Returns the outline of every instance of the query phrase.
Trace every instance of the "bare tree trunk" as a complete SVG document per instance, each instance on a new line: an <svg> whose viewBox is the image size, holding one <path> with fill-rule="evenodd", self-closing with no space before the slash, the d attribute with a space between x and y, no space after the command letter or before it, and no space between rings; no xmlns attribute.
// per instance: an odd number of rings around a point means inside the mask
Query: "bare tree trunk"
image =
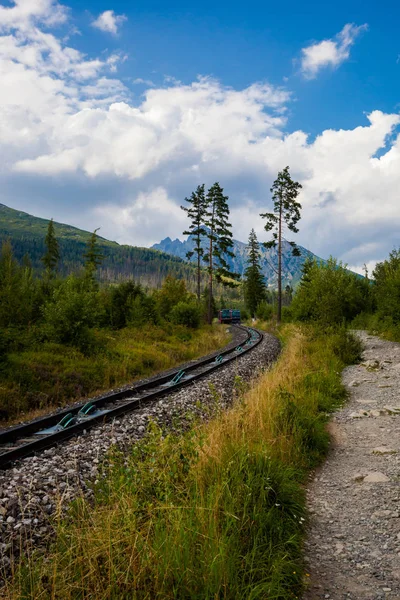
<svg viewBox="0 0 400 600"><path fill-rule="evenodd" d="M197 257L197 294L198 302L200 302L200 285L201 283L200 278L201 280L200 273L200 253L198 250Z"/></svg>
<svg viewBox="0 0 400 600"><path fill-rule="evenodd" d="M212 324L212 306L213 284L213 241L212 237L213 233L211 232L210 240L209 257L209 287L208 310L208 324Z"/></svg>
<svg viewBox="0 0 400 600"><path fill-rule="evenodd" d="M279 222L278 245L278 296L277 319L277 324L280 324L281 320L282 304L282 196L280 199Z"/></svg>

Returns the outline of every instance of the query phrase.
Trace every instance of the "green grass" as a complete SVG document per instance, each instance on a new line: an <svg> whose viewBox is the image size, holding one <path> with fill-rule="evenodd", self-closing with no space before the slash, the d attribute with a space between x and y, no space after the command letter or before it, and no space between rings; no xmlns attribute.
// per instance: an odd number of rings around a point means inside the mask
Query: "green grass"
<svg viewBox="0 0 400 600"><path fill-rule="evenodd" d="M283 354L274 368L262 375L254 386L237 399L232 409L219 414L206 424L197 424L183 436L168 435L153 425L142 443L135 445L127 458L111 452L111 465L96 488L93 505L78 499L67 520L58 522L56 540L47 558L34 557L23 562L8 590L8 598L106 599L253 600L257 599L286 600L300 597L306 580L302 556L302 547L307 519L304 487L309 471L324 458L330 442L326 428L327 414L345 400L345 391L340 382L340 372L344 365L339 355L357 357L357 348L344 331L338 338L290 325L282 329Z"/></svg>
<svg viewBox="0 0 400 600"><path fill-rule="evenodd" d="M77 349L60 344L48 343L37 345L35 349L10 353L0 369L0 414L8 414L8 421L21 417L33 416L52 407L61 406L83 397L115 387L175 366L188 360L199 357L219 348L230 340L225 328L218 326L210 327L206 326L198 330L189 330L182 326L174 326L166 323L162 326L145 326L138 328L128 328L115 332L95 331L97 352L87 357Z"/></svg>
<svg viewBox="0 0 400 600"><path fill-rule="evenodd" d="M383 316L378 313L371 314L367 313L361 313L352 322L351 327L355 329L363 329L374 335L379 335L384 338L391 341L400 342L400 323L392 318L391 316Z"/></svg>

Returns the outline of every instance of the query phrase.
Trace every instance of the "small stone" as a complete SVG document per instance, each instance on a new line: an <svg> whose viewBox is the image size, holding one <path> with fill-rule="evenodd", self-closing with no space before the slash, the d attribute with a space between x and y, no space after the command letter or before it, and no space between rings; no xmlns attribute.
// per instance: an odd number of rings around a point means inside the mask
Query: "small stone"
<svg viewBox="0 0 400 600"><path fill-rule="evenodd" d="M364 478L364 482L367 483L381 483L390 481L389 479L384 473L380 472L371 472Z"/></svg>

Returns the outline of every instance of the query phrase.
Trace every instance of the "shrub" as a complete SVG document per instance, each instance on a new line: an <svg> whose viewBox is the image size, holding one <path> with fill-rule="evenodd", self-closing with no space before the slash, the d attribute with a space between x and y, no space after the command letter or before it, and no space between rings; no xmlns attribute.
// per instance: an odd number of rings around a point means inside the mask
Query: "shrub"
<svg viewBox="0 0 400 600"><path fill-rule="evenodd" d="M282 321L288 323L292 321L293 319L293 312L291 307L289 306L282 306L282 313L281 318L282 316Z"/></svg>
<svg viewBox="0 0 400 600"><path fill-rule="evenodd" d="M319 263L315 261L306 262L303 268L303 276L292 304L293 316L302 321L315 321L326 326L347 322L351 320L359 313L366 309L369 303L369 282L347 270L346 266L332 258L325 263Z"/></svg>
<svg viewBox="0 0 400 600"><path fill-rule="evenodd" d="M266 321L272 318L273 312L273 306L264 301L259 304L257 308L256 313L257 318L261 320Z"/></svg>
<svg viewBox="0 0 400 600"><path fill-rule="evenodd" d="M46 333L49 340L54 342L76 346L82 350L89 351L93 345L94 340L90 328L94 327L100 320L102 309L98 292L90 288L86 288L84 280L70 276L54 291L52 300L45 305L43 312Z"/></svg>
<svg viewBox="0 0 400 600"><path fill-rule="evenodd" d="M356 363L360 360L362 349L362 343L358 338L343 327L336 329L329 334L329 344L335 356L336 356L345 364L352 364Z"/></svg>
<svg viewBox="0 0 400 600"><path fill-rule="evenodd" d="M185 281L181 279L177 279L171 276L167 276L160 290L155 294L157 306L160 316L168 320L170 318L170 314L172 310L178 303L187 301L189 295L187 291Z"/></svg>
<svg viewBox="0 0 400 600"><path fill-rule="evenodd" d="M178 325L184 325L191 328L195 329L199 327L201 320L201 311L199 307L196 303L192 302L180 302L171 310L170 317L172 322Z"/></svg>

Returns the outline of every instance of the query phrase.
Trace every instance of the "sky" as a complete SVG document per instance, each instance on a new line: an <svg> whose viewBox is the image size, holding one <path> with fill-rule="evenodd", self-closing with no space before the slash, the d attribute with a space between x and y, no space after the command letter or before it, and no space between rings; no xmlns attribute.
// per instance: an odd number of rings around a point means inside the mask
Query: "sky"
<svg viewBox="0 0 400 600"><path fill-rule="evenodd" d="M270 187L280 170L289 165L292 177L301 183L302 216L296 241L321 257L334 256L360 272L365 263L370 269L399 245L400 215L400 44L398 34L400 6L393 1L338 0L334 3L308 2L214 2L92 0L0 0L0 202L14 208L90 230L100 227L100 235L126 244L148 246L166 237L181 238L188 221L180 207L198 184L220 182L229 198L234 237L245 242L252 227L262 242L268 239L259 213L272 210Z"/></svg>

